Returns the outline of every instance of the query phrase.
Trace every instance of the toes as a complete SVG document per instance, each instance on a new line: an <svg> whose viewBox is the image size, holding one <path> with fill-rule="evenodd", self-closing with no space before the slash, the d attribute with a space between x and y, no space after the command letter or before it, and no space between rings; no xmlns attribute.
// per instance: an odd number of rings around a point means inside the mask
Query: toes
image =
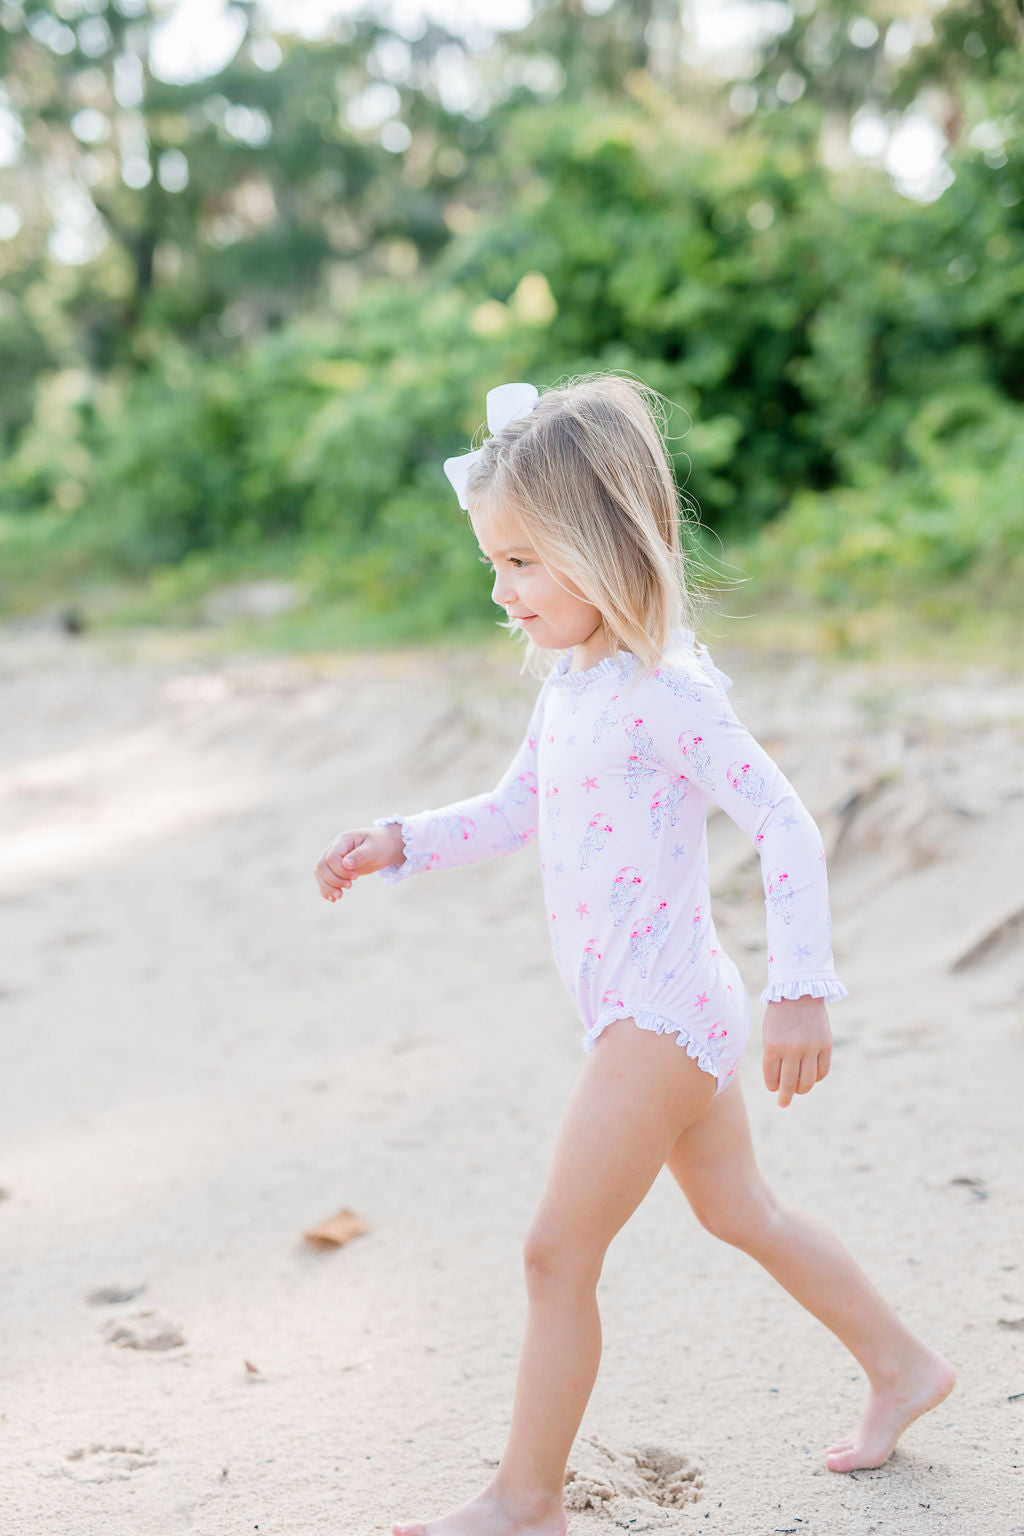
<svg viewBox="0 0 1024 1536"><path fill-rule="evenodd" d="M836 1449L826 1454L825 1461L830 1470L841 1473L879 1468L887 1459L892 1450L887 1450L879 1454L873 1454L865 1448L855 1444L847 1449Z"/></svg>
<svg viewBox="0 0 1024 1536"><path fill-rule="evenodd" d="M855 1442L852 1438L848 1438L836 1443L827 1449L826 1455L831 1455L850 1450L854 1447Z"/></svg>
<svg viewBox="0 0 1024 1536"><path fill-rule="evenodd" d="M825 1460L827 1465L833 1472L842 1473L855 1470L860 1461L852 1447L842 1450L837 1449L826 1454Z"/></svg>
<svg viewBox="0 0 1024 1536"><path fill-rule="evenodd" d="M393 1536L427 1536L427 1527L421 1522L415 1522L411 1523L400 1523L394 1524L392 1528Z"/></svg>

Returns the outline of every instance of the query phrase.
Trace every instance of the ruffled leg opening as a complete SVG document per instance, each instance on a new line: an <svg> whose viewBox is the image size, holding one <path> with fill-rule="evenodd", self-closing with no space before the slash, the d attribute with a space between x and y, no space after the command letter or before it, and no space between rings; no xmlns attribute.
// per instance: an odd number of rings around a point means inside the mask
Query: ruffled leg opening
<svg viewBox="0 0 1024 1536"><path fill-rule="evenodd" d="M685 1049L688 1056L697 1062L700 1069L715 1078L719 1094L732 1079L734 1072L722 1075L716 1050L712 1043L695 1037L685 1026L669 1018L644 1009L632 1010L625 1009L599 1019L585 1034L582 1041L584 1051L591 1053L597 1041L610 1024L620 1019L631 1019L638 1027L659 1034L672 1034L678 1046Z"/></svg>

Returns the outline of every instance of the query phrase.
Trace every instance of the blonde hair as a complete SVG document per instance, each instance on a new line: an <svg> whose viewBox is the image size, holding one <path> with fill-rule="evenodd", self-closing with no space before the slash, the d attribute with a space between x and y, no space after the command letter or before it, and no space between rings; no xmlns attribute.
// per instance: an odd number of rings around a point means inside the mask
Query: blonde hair
<svg viewBox="0 0 1024 1536"><path fill-rule="evenodd" d="M601 614L603 636L612 655L619 649L634 653L645 670L652 671L664 657L673 628L693 628L696 604L689 588L679 523L695 516L695 503L677 490L664 435L670 401L634 378L602 372L575 377L542 393L531 411L484 441L467 480L466 498L473 510L482 503L511 515L527 533L532 545L549 570L570 580ZM523 666L538 674L550 669L550 657L524 635L528 649Z"/></svg>

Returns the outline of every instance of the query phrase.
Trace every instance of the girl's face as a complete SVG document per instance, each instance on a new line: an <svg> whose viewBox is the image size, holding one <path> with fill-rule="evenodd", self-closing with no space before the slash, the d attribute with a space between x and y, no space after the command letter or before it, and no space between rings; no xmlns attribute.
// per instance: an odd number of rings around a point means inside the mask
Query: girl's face
<svg viewBox="0 0 1024 1536"><path fill-rule="evenodd" d="M533 642L542 648L561 649L574 648L576 667L581 669L592 665L609 653L601 632L601 614L567 578L546 567L530 544L526 532L509 517L482 508L470 513L470 520L480 546L482 560L493 568L495 575L492 598L512 618L518 621Z"/></svg>

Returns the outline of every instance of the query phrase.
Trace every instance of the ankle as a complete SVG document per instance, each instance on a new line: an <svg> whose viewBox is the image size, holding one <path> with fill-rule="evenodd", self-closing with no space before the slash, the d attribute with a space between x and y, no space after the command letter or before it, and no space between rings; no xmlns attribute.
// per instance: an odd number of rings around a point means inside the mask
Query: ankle
<svg viewBox="0 0 1024 1536"><path fill-rule="evenodd" d="M873 1363L873 1368L866 1373L872 1388L877 1391L888 1392L897 1391L913 1385L922 1372L935 1363L934 1353L921 1341L911 1335L904 1349L896 1351Z"/></svg>
<svg viewBox="0 0 1024 1536"><path fill-rule="evenodd" d="M546 1489L539 1487L526 1487L503 1476L498 1470L485 1491L513 1521L525 1525L539 1524L564 1514L562 1488Z"/></svg>

